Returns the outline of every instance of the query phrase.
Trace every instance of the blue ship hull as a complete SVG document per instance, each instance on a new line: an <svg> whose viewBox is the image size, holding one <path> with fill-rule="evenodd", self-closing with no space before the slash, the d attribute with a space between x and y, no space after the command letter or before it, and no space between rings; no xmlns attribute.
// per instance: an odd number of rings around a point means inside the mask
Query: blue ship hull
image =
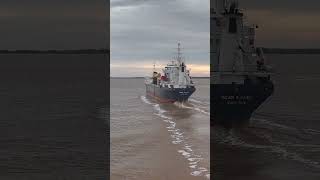
<svg viewBox="0 0 320 180"><path fill-rule="evenodd" d="M159 85L151 84L145 84L146 86L146 92L147 96L151 97L161 102L168 103L172 103L177 101L180 102L187 101L190 96L195 92L196 88L192 86L190 86L186 88L178 88L160 87Z"/></svg>

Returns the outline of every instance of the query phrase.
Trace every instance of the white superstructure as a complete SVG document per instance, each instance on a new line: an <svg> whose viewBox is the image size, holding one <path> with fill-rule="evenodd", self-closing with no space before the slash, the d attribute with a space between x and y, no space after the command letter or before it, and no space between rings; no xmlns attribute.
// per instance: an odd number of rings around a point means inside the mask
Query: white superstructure
<svg viewBox="0 0 320 180"><path fill-rule="evenodd" d="M166 65L164 69L162 69L162 74L154 71L153 78L157 78L157 84L164 87L182 88L186 88L192 86L194 86L192 79L190 75L190 69L187 69L187 66L184 60L181 55L181 50L180 43L178 43L178 53L176 57L174 57L172 61Z"/></svg>
<svg viewBox="0 0 320 180"><path fill-rule="evenodd" d="M262 49L256 49L254 45L256 25L245 25L242 11L238 7L238 0L215 0L211 5L211 44L212 74L213 82L217 84L229 84L233 83L240 84L244 84L244 79L250 76L268 76L267 70L265 64L265 58L264 60Z"/></svg>

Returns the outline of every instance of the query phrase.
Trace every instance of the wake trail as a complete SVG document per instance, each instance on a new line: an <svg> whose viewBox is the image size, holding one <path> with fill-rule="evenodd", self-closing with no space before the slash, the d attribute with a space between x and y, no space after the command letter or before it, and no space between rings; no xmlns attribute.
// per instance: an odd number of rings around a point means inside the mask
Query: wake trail
<svg viewBox="0 0 320 180"><path fill-rule="evenodd" d="M181 108L189 109L194 110L206 115L210 116L210 112L206 112L208 111L202 109L202 108L194 106L189 106L184 103L181 103L177 102L173 104L175 104L175 105Z"/></svg>
<svg viewBox="0 0 320 180"><path fill-rule="evenodd" d="M199 164L203 158L199 155L192 149L193 145L187 141L182 130L178 128L176 123L172 117L166 115L167 111L162 109L160 106L160 104L151 102L144 96L141 96L141 100L147 104L152 105L155 111L155 113L154 114L161 118L162 118L163 122L165 122L167 126L166 128L168 133L169 132L172 139L171 143L175 145L180 145L183 147L180 149L176 151L183 156L188 162L188 165L191 170L191 171L190 175L195 176L203 176L208 179L210 179L210 174L209 170L205 168L200 166Z"/></svg>
<svg viewBox="0 0 320 180"><path fill-rule="evenodd" d="M263 138L266 138L273 145L268 145L254 144L250 143L245 140L241 138L241 133L240 135L236 133L236 132L232 130L225 134L223 138L221 138L221 143L226 144L228 144L232 146L245 147L245 148L258 149L263 151L268 152L279 154L282 158L290 160L293 160L298 162L303 163L316 168L320 168L320 163L309 159L304 158L301 154L294 152L289 151L286 147L299 146L301 146L301 144L286 144L279 142L275 142L272 138L272 136L263 136ZM288 129L293 129L291 128L286 126L282 126L278 124L274 127L278 127ZM319 148L319 146L314 146L314 148Z"/></svg>

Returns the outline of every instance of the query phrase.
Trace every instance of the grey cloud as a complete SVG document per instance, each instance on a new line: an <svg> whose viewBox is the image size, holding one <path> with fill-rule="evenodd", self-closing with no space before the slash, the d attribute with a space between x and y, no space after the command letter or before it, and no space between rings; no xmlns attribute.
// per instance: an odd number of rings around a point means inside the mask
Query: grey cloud
<svg viewBox="0 0 320 180"><path fill-rule="evenodd" d="M320 19L320 12L318 11L320 6L320 1L316 0L303 0L305 1L297 0L270 0L266 1L260 0L252 1L254 0L241 0L240 6L246 10L248 22L259 24L260 27L257 34L257 41L259 46L289 48L320 48L320 26L314 22Z"/></svg>
<svg viewBox="0 0 320 180"><path fill-rule="evenodd" d="M201 0L118 0L112 0L111 4L113 11L111 15L111 57L114 62L130 62L130 60L141 61L147 62L156 59L161 59L163 63L170 58L173 53L177 41L181 41L185 47L184 51L192 63L196 63L209 64L209 1ZM249 23L256 23L261 26L257 31L257 43L259 46L272 47L294 48L313 47L320 47L320 27L315 23L320 17L318 10L320 6L320 1L316 0L239 0L241 8L245 9L248 16Z"/></svg>
<svg viewBox="0 0 320 180"><path fill-rule="evenodd" d="M190 63L199 64L209 64L209 1L189 0L177 0L173 1L167 0L135 0L114 0L111 2L113 9L111 20L111 59L113 63L130 63L130 61L137 61L150 62L156 60L165 63L173 54L175 45L177 41L181 41L185 48L184 51ZM296 48L313 47L320 47L320 35L319 31L320 27L314 21L320 18L320 13L317 11L320 6L320 1L316 0L244 0L240 0L240 6L246 10L247 16L249 23L257 23L262 27L257 30L257 43L259 46L272 47Z"/></svg>
<svg viewBox="0 0 320 180"><path fill-rule="evenodd" d="M304 12L309 11L319 11L320 4L320 0L239 0L241 6L245 7L247 9L252 9L259 10L263 9L270 10L289 11L294 13L295 12L300 11Z"/></svg>
<svg viewBox="0 0 320 180"><path fill-rule="evenodd" d="M150 2L152 0L111 0L111 8L117 7L130 6L134 6L139 5Z"/></svg>
<svg viewBox="0 0 320 180"><path fill-rule="evenodd" d="M209 1L203 5L192 7L185 6L184 2L180 0L176 1L162 0L164 1L147 1L143 4L139 4L139 6L130 7L124 11L120 11L112 13L111 18L111 58L114 62L134 60L145 60L156 59L160 60L164 63L169 60L176 50L175 49L178 41L181 41L184 48L185 55L191 62L209 64Z"/></svg>

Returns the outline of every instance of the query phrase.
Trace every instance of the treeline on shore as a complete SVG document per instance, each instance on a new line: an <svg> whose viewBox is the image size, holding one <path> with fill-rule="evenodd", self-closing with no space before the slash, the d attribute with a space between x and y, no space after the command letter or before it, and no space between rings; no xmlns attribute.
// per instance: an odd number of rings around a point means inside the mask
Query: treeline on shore
<svg viewBox="0 0 320 180"><path fill-rule="evenodd" d="M107 49L81 49L79 50L0 50L0 54L108 54L109 52L109 50Z"/></svg>
<svg viewBox="0 0 320 180"><path fill-rule="evenodd" d="M320 49L292 49L276 48L262 48L264 53L269 54L320 54Z"/></svg>

